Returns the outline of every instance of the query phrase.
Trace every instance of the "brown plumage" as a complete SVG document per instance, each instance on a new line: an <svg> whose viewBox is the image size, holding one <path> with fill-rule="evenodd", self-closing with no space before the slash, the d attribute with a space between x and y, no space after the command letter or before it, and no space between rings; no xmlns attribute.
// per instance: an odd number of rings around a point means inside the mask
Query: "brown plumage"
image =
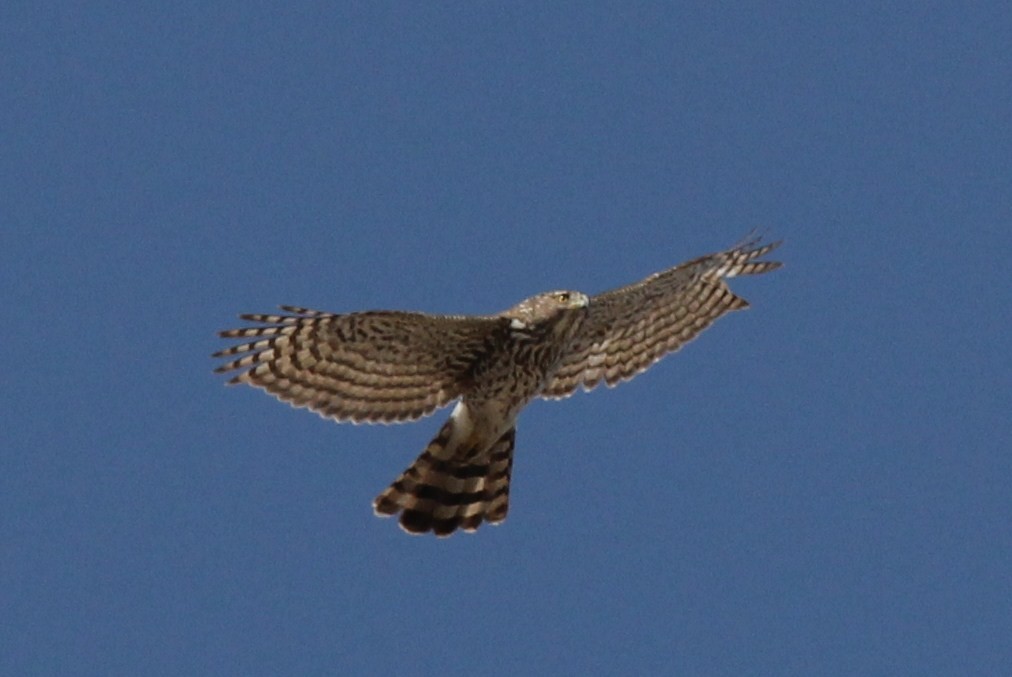
<svg viewBox="0 0 1012 677"><path fill-rule="evenodd" d="M378 515L397 515L405 531L446 536L458 529L473 531L483 522L498 523L506 518L517 414L533 397L565 398L581 387L588 390L603 382L610 386L634 376L691 339L725 313L749 305L728 288L724 278L765 273L782 264L757 260L780 244L761 245L754 238L728 250L695 259L630 285L589 298L580 292L556 291L537 295L500 314L482 317L444 316L388 311L335 314L282 305L287 314L239 316L259 326L222 331L221 337L252 339L217 352L214 357L235 357L215 370L239 372L228 381L260 387L282 400L339 421L392 423L417 419L457 400L450 418L414 463L373 502Z"/></svg>

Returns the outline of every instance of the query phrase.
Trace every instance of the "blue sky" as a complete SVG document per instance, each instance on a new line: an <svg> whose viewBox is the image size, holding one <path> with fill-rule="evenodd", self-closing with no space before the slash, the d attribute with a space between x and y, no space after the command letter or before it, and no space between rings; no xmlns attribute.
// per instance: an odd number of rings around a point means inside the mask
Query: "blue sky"
<svg viewBox="0 0 1012 677"><path fill-rule="evenodd" d="M0 277L5 312L0 517L0 670L5 674L829 674L995 674L1012 670L1012 460L1009 256L1012 252L1012 11L1003 3L620 3L107 3L69 6L8 2L1 11ZM489 314L543 289L605 290L734 243L755 226L784 241L781 271L733 283L753 308L722 319L693 344L622 387L530 406L520 420L509 520L446 540L413 538L371 513L370 501L420 452L446 414L407 426L339 426L245 388L224 388L209 356L239 312L268 312L281 302L341 312L377 308Z"/></svg>

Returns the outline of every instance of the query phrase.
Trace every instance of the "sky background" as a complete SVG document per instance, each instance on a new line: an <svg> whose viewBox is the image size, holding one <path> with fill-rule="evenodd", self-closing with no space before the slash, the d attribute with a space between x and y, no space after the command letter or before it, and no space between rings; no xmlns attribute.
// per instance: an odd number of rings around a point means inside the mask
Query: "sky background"
<svg viewBox="0 0 1012 677"><path fill-rule="evenodd" d="M214 3L186 2L4 3L0 13L0 293L3 300L0 465L0 674L205 675L236 674L1008 674L1012 669L1012 290L1012 8L1000 2L816 3ZM732 244L756 227L784 241L775 273L731 284L753 307L722 319L689 346L622 387L530 406L521 416L508 521L448 540L410 536L372 515L371 500L420 452L447 414L404 426L340 426L246 388L225 388L210 356L240 312L269 312L281 302L340 312L378 308L491 314L546 288L600 292Z"/></svg>

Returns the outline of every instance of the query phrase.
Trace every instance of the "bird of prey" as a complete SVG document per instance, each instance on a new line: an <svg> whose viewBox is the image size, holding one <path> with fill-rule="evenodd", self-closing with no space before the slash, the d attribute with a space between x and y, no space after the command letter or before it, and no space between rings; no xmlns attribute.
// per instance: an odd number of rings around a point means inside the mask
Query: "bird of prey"
<svg viewBox="0 0 1012 677"><path fill-rule="evenodd" d="M534 398L563 398L602 383L613 386L636 375L687 342L725 313L746 308L748 303L729 289L725 278L765 273L781 266L779 262L758 260L781 243L764 244L756 236L726 250L691 260L630 285L590 297L574 290L540 293L503 312L486 316L450 316L398 311L372 311L338 314L282 305L283 314L243 314L240 318L254 325L220 332L222 338L247 340L214 353L214 357L232 358L214 371L235 373L228 383L259 387L281 400L338 421L389 423L415 420L455 401L450 417L414 463L373 501L377 515L397 515L404 531L448 536L457 530L474 531L484 522L497 524L505 520L518 413Z"/></svg>

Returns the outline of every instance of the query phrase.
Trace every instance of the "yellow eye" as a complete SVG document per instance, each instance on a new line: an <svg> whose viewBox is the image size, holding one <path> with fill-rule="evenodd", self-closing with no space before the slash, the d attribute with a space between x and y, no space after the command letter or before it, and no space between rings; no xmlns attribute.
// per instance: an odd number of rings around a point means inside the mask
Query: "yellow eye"
<svg viewBox="0 0 1012 677"><path fill-rule="evenodd" d="M570 294L567 292L562 292L557 294L557 298L560 302L567 303L570 299Z"/></svg>

